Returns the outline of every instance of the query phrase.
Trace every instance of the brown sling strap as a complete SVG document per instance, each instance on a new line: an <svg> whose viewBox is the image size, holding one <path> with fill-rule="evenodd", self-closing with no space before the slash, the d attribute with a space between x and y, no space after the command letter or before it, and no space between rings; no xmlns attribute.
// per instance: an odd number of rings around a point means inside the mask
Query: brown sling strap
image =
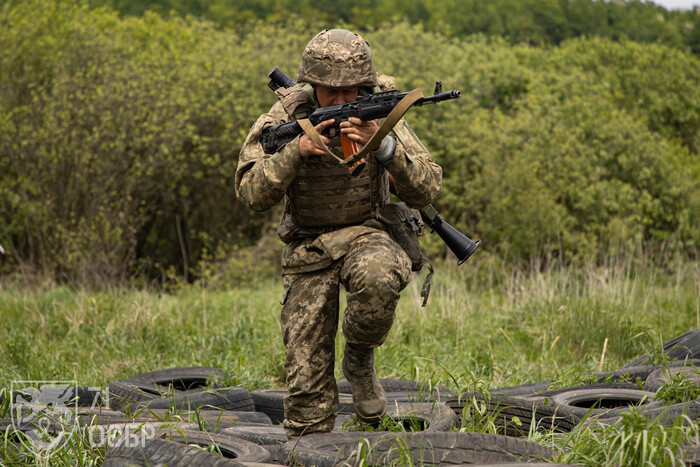
<svg viewBox="0 0 700 467"><path fill-rule="evenodd" d="M401 119L412 105L419 99L424 97L422 92L418 87L405 96L392 110L377 131L359 152L345 159L343 159L333 154L323 142L315 128L309 119L300 119L298 122L307 136L328 155L334 158L344 165L349 166L366 156L372 149L380 144L383 139Z"/></svg>

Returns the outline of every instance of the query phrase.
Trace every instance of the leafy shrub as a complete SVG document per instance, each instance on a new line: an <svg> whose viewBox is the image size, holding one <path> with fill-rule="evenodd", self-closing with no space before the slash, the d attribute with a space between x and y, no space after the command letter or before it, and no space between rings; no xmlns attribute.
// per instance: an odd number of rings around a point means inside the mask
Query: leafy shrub
<svg viewBox="0 0 700 467"><path fill-rule="evenodd" d="M278 218L278 210L262 215L250 213L234 198L233 180L239 148L252 122L276 100L266 85L268 72L277 65L294 78L302 50L314 32L305 21L258 25L238 30L221 30L204 21L148 14L120 19L113 11L53 0L5 3L0 12L0 199L0 241L14 258L2 271L17 265L78 282L108 282L136 277L151 280L179 275L189 282L205 274L207 266L233 270L246 257L235 250L255 244ZM700 164L697 160L700 129L699 59L665 47L580 39L549 49L510 45L502 40L482 37L450 38L403 22L364 34L371 41L378 71L396 76L400 90L420 87L429 93L439 78L446 88L464 91L460 100L410 111L406 117L444 170L443 192L438 207L448 222L484 242L481 251L522 262L545 260L567 262L599 261L607 254L666 248L682 254L695 254L700 235ZM445 255L445 246L431 236L423 243L431 256Z"/></svg>

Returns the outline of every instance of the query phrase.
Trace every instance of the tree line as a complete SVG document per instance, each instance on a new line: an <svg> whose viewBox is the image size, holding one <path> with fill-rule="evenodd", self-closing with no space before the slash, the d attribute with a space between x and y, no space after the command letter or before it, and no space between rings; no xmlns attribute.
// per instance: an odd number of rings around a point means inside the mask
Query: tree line
<svg viewBox="0 0 700 467"><path fill-rule="evenodd" d="M267 75L276 65L294 78L304 46L318 29L295 17L283 23L258 22L253 29L229 29L192 17L164 17L154 13L122 17L112 10L53 0L29 0L0 8L0 239L10 258L0 265L0 274L34 270L67 281L108 283L176 276L194 280L272 234L280 212L251 213L236 200L233 183L238 153L251 124L276 101L267 86ZM364 34L371 43L378 71L395 77L401 91L419 87L429 93L437 79L447 88L462 90L462 98L447 105L410 110L406 117L445 172L442 195L437 206L448 221L482 243L479 254L526 264L543 260L566 264L605 261L606 255L667 252L695 259L700 238L700 59L685 51L663 45L601 38L572 38L556 46L540 47L483 36L453 37L402 21ZM421 240L425 253L434 258L447 254L444 247L433 234Z"/></svg>
<svg viewBox="0 0 700 467"><path fill-rule="evenodd" d="M90 0L91 5L108 6L123 14L140 16L147 11L153 11L166 15L173 13L204 18L226 27L244 27L255 21L280 22L294 15L316 25L329 24L346 24L355 29L366 31L390 26L401 21L422 25L425 29L452 37L464 37L475 34L504 37L512 44L556 45L575 37L596 37L660 43L672 47L687 49L700 55L700 8L689 11L668 10L651 2L635 0L491 0L487 2L482 0L361 0L329 2L324 3L303 0Z"/></svg>

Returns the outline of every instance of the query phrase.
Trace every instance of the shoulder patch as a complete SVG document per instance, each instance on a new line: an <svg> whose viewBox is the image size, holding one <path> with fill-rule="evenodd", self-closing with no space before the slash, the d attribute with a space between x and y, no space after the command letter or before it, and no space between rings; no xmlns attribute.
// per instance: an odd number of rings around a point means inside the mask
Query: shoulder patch
<svg viewBox="0 0 700 467"><path fill-rule="evenodd" d="M303 86L294 86L290 88L279 87L275 92L289 117L295 119L307 118L314 110L313 105L306 90Z"/></svg>
<svg viewBox="0 0 700 467"><path fill-rule="evenodd" d="M385 75L377 72L377 77L378 85L381 90L382 91L395 90L397 85L394 76Z"/></svg>

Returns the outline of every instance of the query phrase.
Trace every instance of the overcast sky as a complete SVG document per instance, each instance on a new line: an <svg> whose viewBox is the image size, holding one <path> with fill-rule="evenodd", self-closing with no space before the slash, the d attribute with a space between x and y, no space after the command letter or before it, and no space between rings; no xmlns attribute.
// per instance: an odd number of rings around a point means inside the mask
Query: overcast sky
<svg viewBox="0 0 700 467"><path fill-rule="evenodd" d="M700 6L700 0L650 0L656 4L662 6L667 9L691 9L695 5Z"/></svg>

